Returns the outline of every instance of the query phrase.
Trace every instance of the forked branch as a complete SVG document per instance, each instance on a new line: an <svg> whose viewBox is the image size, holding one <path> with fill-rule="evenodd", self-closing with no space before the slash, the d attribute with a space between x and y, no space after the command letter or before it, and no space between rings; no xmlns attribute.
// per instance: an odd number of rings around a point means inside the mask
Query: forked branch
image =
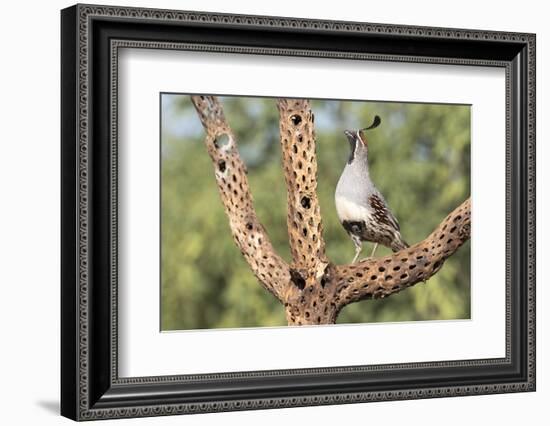
<svg viewBox="0 0 550 426"><path fill-rule="evenodd" d="M365 299L386 297L429 278L440 270L445 260L454 254L462 244L470 238L470 199L463 202L424 240L406 249L388 256L365 260L355 264L335 265L326 258L320 209L317 194L317 169L314 120L309 101L297 99L280 99L277 103L279 112L282 158L287 188L287 223L293 264L288 265L275 251L264 228L257 218L246 174L246 168L239 155L235 137L225 118L222 108L217 98L212 96L191 96L192 100L207 134L205 143L215 168L216 180L234 240L257 278L284 305L289 325L322 324L334 323L340 310L348 304Z"/></svg>

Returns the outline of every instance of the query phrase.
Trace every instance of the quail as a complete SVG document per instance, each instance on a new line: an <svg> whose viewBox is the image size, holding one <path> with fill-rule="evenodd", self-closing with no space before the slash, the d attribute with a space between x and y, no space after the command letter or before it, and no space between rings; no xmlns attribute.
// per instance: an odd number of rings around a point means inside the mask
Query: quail
<svg viewBox="0 0 550 426"><path fill-rule="evenodd" d="M335 196L335 205L340 222L351 238L355 246L355 256L352 263L356 262L362 248L362 243L366 241L375 243L371 256L372 258L379 243L390 248L395 252L407 248L408 244L404 241L400 233L400 227L397 220L390 210L384 198L372 181L369 174L368 155L368 146L365 131L376 128L380 124L381 120L379 116L375 116L373 124L366 128L359 130L348 130L344 132L350 145L350 153L349 158L336 187Z"/></svg>

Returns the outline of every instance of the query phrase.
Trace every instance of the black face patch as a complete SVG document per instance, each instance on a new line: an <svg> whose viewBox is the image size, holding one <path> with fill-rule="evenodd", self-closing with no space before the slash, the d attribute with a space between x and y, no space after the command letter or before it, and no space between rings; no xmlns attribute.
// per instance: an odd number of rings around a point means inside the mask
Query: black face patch
<svg viewBox="0 0 550 426"><path fill-rule="evenodd" d="M347 164L352 164L353 160L354 162L355 156L355 150L352 150L350 153L350 154L348 158Z"/></svg>
<svg viewBox="0 0 550 426"><path fill-rule="evenodd" d="M366 225L364 221L350 221L346 220L342 222L342 224L344 228L350 235L354 235L360 237L365 233L366 229Z"/></svg>
<svg viewBox="0 0 550 426"><path fill-rule="evenodd" d="M357 141L357 136L355 132L349 131L345 131L346 136L350 145L350 153L347 164L351 164L354 161Z"/></svg>

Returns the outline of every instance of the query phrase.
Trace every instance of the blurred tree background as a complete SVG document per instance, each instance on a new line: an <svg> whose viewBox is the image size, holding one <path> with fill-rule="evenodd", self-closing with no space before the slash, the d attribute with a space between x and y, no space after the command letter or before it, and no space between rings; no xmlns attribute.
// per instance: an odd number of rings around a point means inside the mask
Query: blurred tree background
<svg viewBox="0 0 550 426"><path fill-rule="evenodd" d="M212 165L203 142L205 132L187 95L162 94L161 122L161 240L161 330L173 330L233 327L282 326L286 323L283 306L259 284L233 242L228 222L219 198ZM328 257L336 263L349 263L354 256L354 246L338 220L334 204L334 191L349 154L349 145L343 131L369 126L376 114L383 120L379 128L368 133L371 176L400 223L402 235L411 245L423 239L470 194L470 106L456 105L312 100L312 107L315 117L318 164L318 189ZM239 151L249 170L248 174L257 213L278 252L285 260L290 261L286 223L286 191L280 156L278 117L275 98L221 97L226 116L238 139ZM364 301L344 307L336 323L461 319L470 318L470 242L467 242L426 285L421 283L386 299ZM389 249L378 247L377 256L389 254ZM372 246L365 243L362 256L368 256Z"/></svg>

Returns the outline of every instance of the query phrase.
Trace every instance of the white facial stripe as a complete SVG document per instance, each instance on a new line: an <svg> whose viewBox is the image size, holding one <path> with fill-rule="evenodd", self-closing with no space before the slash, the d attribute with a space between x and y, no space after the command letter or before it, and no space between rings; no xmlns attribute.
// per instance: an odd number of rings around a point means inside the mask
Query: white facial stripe
<svg viewBox="0 0 550 426"><path fill-rule="evenodd" d="M354 156L354 160L357 156L358 149L362 148L364 145L360 137L359 138L359 133L357 130L355 133L356 143L355 142Z"/></svg>
<svg viewBox="0 0 550 426"><path fill-rule="evenodd" d="M366 147L367 146L366 141L361 138L360 131L357 131L357 138L358 138L360 143L361 143L363 147Z"/></svg>

